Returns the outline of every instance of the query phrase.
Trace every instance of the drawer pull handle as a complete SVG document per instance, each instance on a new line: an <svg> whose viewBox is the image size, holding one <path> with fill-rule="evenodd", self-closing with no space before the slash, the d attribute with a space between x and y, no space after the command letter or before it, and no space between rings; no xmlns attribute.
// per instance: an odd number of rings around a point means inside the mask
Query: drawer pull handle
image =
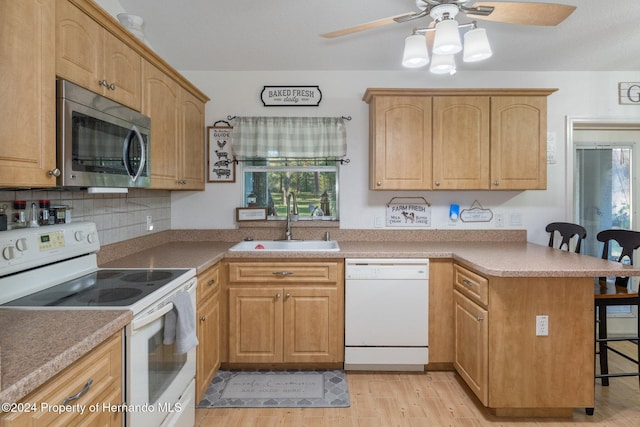
<svg viewBox="0 0 640 427"><path fill-rule="evenodd" d="M279 271L275 272L272 272L273 275L284 276L292 275L293 273L294 272L286 271Z"/></svg>
<svg viewBox="0 0 640 427"><path fill-rule="evenodd" d="M462 282L465 286L470 287L474 286L473 285L473 283L466 279L463 279Z"/></svg>
<svg viewBox="0 0 640 427"><path fill-rule="evenodd" d="M81 391L76 394L72 396L68 397L62 401L61 405L65 406L66 405L71 402L80 398L88 392L94 380L90 378L85 385Z"/></svg>
<svg viewBox="0 0 640 427"><path fill-rule="evenodd" d="M484 320L483 317L479 316L476 316L477 321L481 321Z"/></svg>
<svg viewBox="0 0 640 427"><path fill-rule="evenodd" d="M216 280L212 279L207 282L207 286L210 286L214 284L216 282L214 281Z"/></svg>

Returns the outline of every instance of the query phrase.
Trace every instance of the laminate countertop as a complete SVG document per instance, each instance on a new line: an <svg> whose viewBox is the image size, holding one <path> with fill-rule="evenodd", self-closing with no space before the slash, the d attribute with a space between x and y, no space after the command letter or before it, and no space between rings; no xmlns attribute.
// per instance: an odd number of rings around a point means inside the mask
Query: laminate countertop
<svg viewBox="0 0 640 427"><path fill-rule="evenodd" d="M27 310L1 308L0 313L0 379L0 403L13 403L20 400L117 332L123 329L132 319L132 312L125 310Z"/></svg>
<svg viewBox="0 0 640 427"><path fill-rule="evenodd" d="M452 259L474 269L481 274L500 277L591 277L620 275L631 276L640 276L640 268L585 255L581 255L526 242L507 243L503 242L407 242L384 241L372 242L338 241L340 250L331 252L277 251L228 251L235 243L223 242L191 242L182 241L166 243L105 264L100 267L139 268L170 268L174 267L195 268L198 274L224 258L243 259L295 259L368 258L439 258Z"/></svg>

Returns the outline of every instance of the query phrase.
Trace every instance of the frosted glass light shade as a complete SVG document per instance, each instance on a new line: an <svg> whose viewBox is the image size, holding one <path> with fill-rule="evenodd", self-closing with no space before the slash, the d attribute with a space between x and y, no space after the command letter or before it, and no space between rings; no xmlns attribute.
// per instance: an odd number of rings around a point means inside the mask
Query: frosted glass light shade
<svg viewBox="0 0 640 427"><path fill-rule="evenodd" d="M448 19L440 21L436 24L435 37L433 47L433 53L440 55L454 54L460 52L462 48L458 26L458 22L453 19Z"/></svg>
<svg viewBox="0 0 640 427"><path fill-rule="evenodd" d="M433 55L429 71L436 74L456 74L456 67L455 60L453 54L447 55Z"/></svg>
<svg viewBox="0 0 640 427"><path fill-rule="evenodd" d="M424 35L416 34L407 37L405 41L402 65L408 68L416 68L425 66L429 61L429 55L427 49L426 38Z"/></svg>
<svg viewBox="0 0 640 427"><path fill-rule="evenodd" d="M464 47L463 62L477 62L488 58L492 56L492 51L484 28L476 28L469 31L464 35Z"/></svg>

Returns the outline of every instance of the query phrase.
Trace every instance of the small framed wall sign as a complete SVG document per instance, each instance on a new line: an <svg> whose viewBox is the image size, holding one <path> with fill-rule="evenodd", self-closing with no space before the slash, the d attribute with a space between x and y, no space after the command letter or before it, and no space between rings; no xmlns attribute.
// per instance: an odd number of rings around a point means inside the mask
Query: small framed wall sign
<svg viewBox="0 0 640 427"><path fill-rule="evenodd" d="M235 164L232 157L231 148L231 132L233 128L230 126L218 126L214 125L207 128L208 140L207 144L208 148L208 182L232 183L235 182Z"/></svg>
<svg viewBox="0 0 640 427"><path fill-rule="evenodd" d="M318 106L322 98L322 94L320 90L319 86L264 86L260 96L264 106Z"/></svg>
<svg viewBox="0 0 640 427"><path fill-rule="evenodd" d="M236 222L247 221L262 221L267 219L267 208L257 208L254 207L250 208L236 208Z"/></svg>

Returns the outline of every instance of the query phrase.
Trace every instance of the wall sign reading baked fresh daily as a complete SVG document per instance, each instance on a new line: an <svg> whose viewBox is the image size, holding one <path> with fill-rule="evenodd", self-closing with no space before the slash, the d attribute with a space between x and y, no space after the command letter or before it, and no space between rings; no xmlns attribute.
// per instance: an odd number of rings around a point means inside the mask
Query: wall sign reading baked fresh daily
<svg viewBox="0 0 640 427"><path fill-rule="evenodd" d="M264 86L260 96L264 106L318 106L321 100L322 96L319 86Z"/></svg>

